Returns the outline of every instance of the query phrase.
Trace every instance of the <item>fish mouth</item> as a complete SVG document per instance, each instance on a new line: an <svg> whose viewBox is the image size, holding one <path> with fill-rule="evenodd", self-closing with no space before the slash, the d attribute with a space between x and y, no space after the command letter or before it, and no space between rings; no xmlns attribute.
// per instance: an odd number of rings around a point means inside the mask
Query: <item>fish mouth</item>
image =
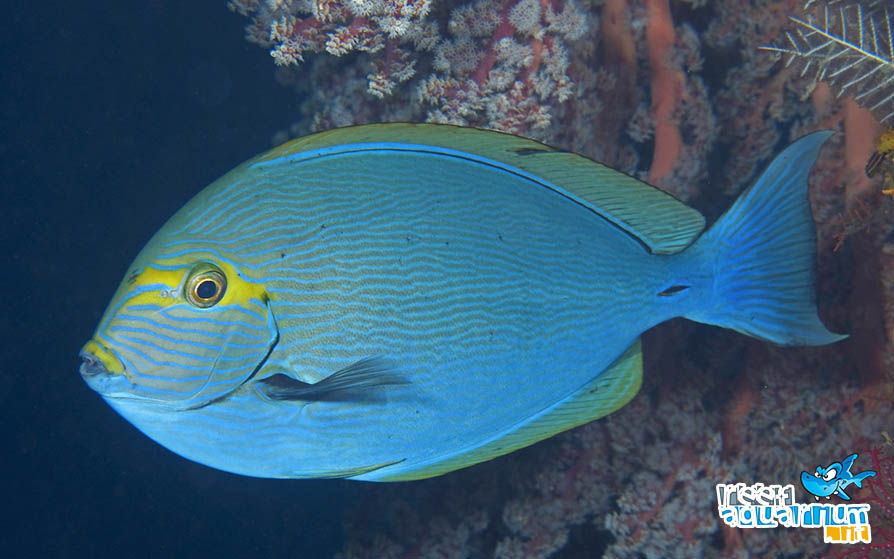
<svg viewBox="0 0 894 559"><path fill-rule="evenodd" d="M105 398L114 397L119 397L128 393L131 388L131 384L127 379L124 365L115 353L94 338L83 347L79 354L81 361L79 372L82 378L89 387Z"/></svg>
<svg viewBox="0 0 894 559"><path fill-rule="evenodd" d="M95 378L99 376L108 376L119 375L124 372L124 366L118 357L111 351L102 344L93 338L84 345L79 354L82 361L79 371L82 376L86 379Z"/></svg>
<svg viewBox="0 0 894 559"><path fill-rule="evenodd" d="M103 375L108 375L109 372L105 365L95 356L84 350L82 350L79 355L82 361L79 370L81 375L86 378L91 378Z"/></svg>

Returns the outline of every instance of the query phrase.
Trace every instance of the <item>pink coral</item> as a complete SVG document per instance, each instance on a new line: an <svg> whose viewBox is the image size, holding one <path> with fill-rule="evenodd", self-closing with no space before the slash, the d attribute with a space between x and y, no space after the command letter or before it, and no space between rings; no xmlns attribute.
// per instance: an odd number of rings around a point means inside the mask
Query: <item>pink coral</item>
<svg viewBox="0 0 894 559"><path fill-rule="evenodd" d="M567 73L568 59L563 40L580 38L586 28L586 19L573 2L567 2L559 9L559 4L546 0L512 0L492 3L482 0L473 5L457 9L450 21L449 28L456 38L446 40L436 48L434 67L437 72L428 78L419 90L418 99L429 107L427 121L477 125L510 132L522 132L541 138L551 122L550 101L563 102L569 97L573 83ZM471 21L479 22L473 25L465 25Z"/></svg>
<svg viewBox="0 0 894 559"><path fill-rule="evenodd" d="M380 100L395 94L397 86L412 79L421 64L430 64L433 71L418 83L411 101L417 112L426 111L428 121L470 124L543 137L551 122L551 103L565 101L572 95L573 83L567 72L569 64L565 41L580 38L587 29L587 18L572 0L484 0L454 9L446 25L448 35L443 38L429 18L431 0L282 0L274 2L231 0L231 8L253 18L248 39L272 47L271 54L279 66L299 65L309 53L325 53L339 57L356 51L369 54L366 92Z"/></svg>
<svg viewBox="0 0 894 559"><path fill-rule="evenodd" d="M353 52L378 53L384 49L384 55L378 58L376 71L368 76L370 93L381 98L389 94L397 83L405 82L415 73L413 63L409 61L411 50L424 50L433 46L437 39L437 30L424 22L431 8L431 0L278 0L261 3L256 0L230 0L230 8L253 18L248 34L250 40L272 47L271 54L278 65L287 66L303 63L305 54L325 52L338 57Z"/></svg>

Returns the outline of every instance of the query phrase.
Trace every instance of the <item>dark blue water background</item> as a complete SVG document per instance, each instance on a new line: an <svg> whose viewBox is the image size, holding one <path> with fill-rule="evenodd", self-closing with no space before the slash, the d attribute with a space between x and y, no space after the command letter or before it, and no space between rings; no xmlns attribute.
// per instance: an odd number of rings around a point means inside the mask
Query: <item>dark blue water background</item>
<svg viewBox="0 0 894 559"><path fill-rule="evenodd" d="M360 486L343 482L282 482L241 478L187 462L136 432L82 382L77 372L79 347L88 339L128 263L153 232L195 192L243 160L270 147L272 133L286 126L297 108L293 93L276 83L268 53L242 40L245 19L228 11L222 1L23 2L7 6L0 25L2 46L2 187L0 328L3 352L0 361L0 408L2 412L2 531L0 557L310 557L330 555L340 542L340 515Z"/></svg>

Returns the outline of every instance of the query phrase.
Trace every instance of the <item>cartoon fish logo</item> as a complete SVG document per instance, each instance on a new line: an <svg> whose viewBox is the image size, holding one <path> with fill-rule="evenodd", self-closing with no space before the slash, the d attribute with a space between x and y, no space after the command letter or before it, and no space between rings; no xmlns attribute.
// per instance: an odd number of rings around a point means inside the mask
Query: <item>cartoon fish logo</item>
<svg viewBox="0 0 894 559"><path fill-rule="evenodd" d="M852 484L860 488L864 479L876 475L876 471L868 470L855 475L851 473L851 468L859 454L855 453L846 458L841 462L832 463L828 467L818 466L814 474L804 471L801 475L802 486L818 500L821 496L829 499L832 495L836 495L845 500L850 500L844 489Z"/></svg>

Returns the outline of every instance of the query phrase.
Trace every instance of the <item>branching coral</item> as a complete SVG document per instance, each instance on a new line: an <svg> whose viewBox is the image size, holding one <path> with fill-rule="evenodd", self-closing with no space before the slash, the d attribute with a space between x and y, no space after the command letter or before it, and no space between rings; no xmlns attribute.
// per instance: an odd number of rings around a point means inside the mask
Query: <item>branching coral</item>
<svg viewBox="0 0 894 559"><path fill-rule="evenodd" d="M475 124L510 132L528 131L538 135L550 124L550 101L563 102L572 94L573 83L567 74L568 56L563 41L579 39L587 29L586 18L573 2L565 2L558 11L559 2L532 0L497 2L480 0L475 4L458 8L452 14L448 27L454 39L449 39L437 48L434 64L435 73L422 83L418 91L418 100L430 107L427 116L428 121L458 124Z"/></svg>
<svg viewBox="0 0 894 559"><path fill-rule="evenodd" d="M415 72L412 52L423 52L432 49L438 39L437 28L425 19L431 9L431 0L230 0L230 9L254 18L248 29L248 40L273 47L270 54L280 66L294 65L304 61L304 54L323 52L338 56L354 52L380 53L375 59L375 70L368 75L368 92L381 98L392 92L396 84L407 81Z"/></svg>
<svg viewBox="0 0 894 559"><path fill-rule="evenodd" d="M279 66L298 65L307 53L326 53L339 57L356 51L369 55L366 91L381 100L395 93L396 87L414 77L420 64L433 70L415 86L415 93L410 100L419 112L426 111L428 121L468 124L542 137L551 120L551 103L565 101L573 93L573 83L567 72L569 64L565 41L579 39L587 29L587 18L572 0L485 0L453 9L446 23L446 37L440 35L437 22L428 19L432 6L432 0L231 0L229 7L253 18L248 30L249 40L272 47L271 54Z"/></svg>
<svg viewBox="0 0 894 559"><path fill-rule="evenodd" d="M794 63L801 65L801 75L813 72L814 82L824 81L834 86L839 95L852 94L856 101L874 113L881 122L894 122L894 22L889 8L880 2L871 4L865 9L861 3L851 4L840 2L817 3L819 14L809 11L806 19L790 16L795 28L785 32L787 41L784 46L762 48L787 54L787 65ZM807 2L808 8L815 3Z"/></svg>

